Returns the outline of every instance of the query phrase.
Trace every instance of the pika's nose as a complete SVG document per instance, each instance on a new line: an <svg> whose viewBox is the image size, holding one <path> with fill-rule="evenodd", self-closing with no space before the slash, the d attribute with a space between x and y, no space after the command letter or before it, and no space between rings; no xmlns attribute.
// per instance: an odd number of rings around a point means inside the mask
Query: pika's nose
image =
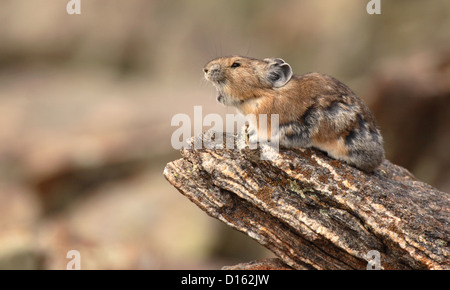
<svg viewBox="0 0 450 290"><path fill-rule="evenodd" d="M206 73L214 74L217 73L220 69L220 65L216 64L212 64L214 65L207 66L202 70Z"/></svg>

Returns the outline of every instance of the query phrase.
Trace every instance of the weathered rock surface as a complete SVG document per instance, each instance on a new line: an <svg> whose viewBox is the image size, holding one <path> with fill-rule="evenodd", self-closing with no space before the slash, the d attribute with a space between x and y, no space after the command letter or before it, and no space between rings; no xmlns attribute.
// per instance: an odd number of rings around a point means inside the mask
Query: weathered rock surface
<svg viewBox="0 0 450 290"><path fill-rule="evenodd" d="M381 254L381 269L450 269L448 240L450 236L450 195L418 180L404 168L394 165L386 159L373 174L367 174L345 163L329 158L320 151L308 149L281 149L275 159L269 160L259 160L261 150L239 149L181 149L182 158L167 164L163 174L171 184L209 215L246 234L272 251L287 265L295 269L365 269L371 257L365 257L369 251L376 250ZM210 141L212 132L205 132L200 138Z"/></svg>
<svg viewBox="0 0 450 290"><path fill-rule="evenodd" d="M293 270L279 259L277 258L268 258L266 259L265 259L253 261L246 263L242 263L232 266L225 266L221 269L223 270Z"/></svg>

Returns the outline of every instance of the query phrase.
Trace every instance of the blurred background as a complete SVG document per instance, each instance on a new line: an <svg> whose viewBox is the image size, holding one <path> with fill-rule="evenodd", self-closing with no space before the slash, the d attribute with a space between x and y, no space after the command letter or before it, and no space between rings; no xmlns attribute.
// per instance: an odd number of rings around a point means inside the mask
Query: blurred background
<svg viewBox="0 0 450 290"><path fill-rule="evenodd" d="M184 0L171 1L153 0L81 0L81 15L68 15L66 11L67 0L0 0L0 269L66 269L68 250L80 251L82 269L214 269L273 255L256 242L209 217L171 186L162 176L166 163L181 157L171 146L170 138L176 127L171 127L171 118L178 113L193 115L194 105L203 105L203 114L236 112L215 102L215 89L203 79L202 67L211 59L223 55L238 54L260 58L281 57L299 74L316 71L332 75L349 85L373 110L384 139L388 159L407 168L420 179L443 191L450 191L450 8L448 0L413 1L409 0L381 1L381 15L370 15L365 11L368 0L218 1Z"/></svg>

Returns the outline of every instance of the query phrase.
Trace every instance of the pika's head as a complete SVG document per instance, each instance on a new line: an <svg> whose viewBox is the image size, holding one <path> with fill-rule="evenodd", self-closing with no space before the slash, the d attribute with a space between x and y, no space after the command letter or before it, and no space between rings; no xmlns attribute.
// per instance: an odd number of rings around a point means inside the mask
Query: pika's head
<svg viewBox="0 0 450 290"><path fill-rule="evenodd" d="M269 58L261 60L253 58L237 56L221 57L209 62L204 68L205 78L215 86L219 94L216 100L225 105L238 107L246 101L260 97L263 90L275 90L287 85L293 74L290 65L280 58Z"/></svg>

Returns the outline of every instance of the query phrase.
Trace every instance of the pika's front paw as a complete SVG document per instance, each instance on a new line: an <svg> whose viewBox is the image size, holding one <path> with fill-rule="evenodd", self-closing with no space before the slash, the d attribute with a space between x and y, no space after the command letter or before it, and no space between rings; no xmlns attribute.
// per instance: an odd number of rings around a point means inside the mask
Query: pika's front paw
<svg viewBox="0 0 450 290"><path fill-rule="evenodd" d="M247 124L246 131L248 138L247 140L248 144L256 144L258 140L258 138L256 130L253 126Z"/></svg>
<svg viewBox="0 0 450 290"><path fill-rule="evenodd" d="M257 132L253 132L251 135L249 132L248 139L248 143L251 144L256 144L258 141L258 137L256 133Z"/></svg>

